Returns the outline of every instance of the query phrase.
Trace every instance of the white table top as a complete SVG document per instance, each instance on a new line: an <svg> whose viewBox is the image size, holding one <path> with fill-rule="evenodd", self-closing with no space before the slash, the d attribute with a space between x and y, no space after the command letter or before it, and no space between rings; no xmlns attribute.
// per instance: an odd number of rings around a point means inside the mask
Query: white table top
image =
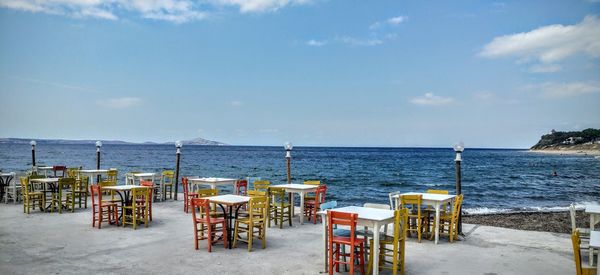
<svg viewBox="0 0 600 275"><path fill-rule="evenodd" d="M38 170L49 170L53 169L53 166L40 166L42 167L37 167Z"/></svg>
<svg viewBox="0 0 600 275"><path fill-rule="evenodd" d="M594 231L590 232L590 244L589 242L590 247L596 248L600 248L600 231Z"/></svg>
<svg viewBox="0 0 600 275"><path fill-rule="evenodd" d="M318 185L299 184L295 184L291 183L293 184L284 184L274 185L270 187L284 188L287 190L316 190L318 187Z"/></svg>
<svg viewBox="0 0 600 275"><path fill-rule="evenodd" d="M221 178L209 177L205 177L201 178L198 177L194 178L188 178L188 181L197 182L218 183L216 182L226 182L237 181L237 179L227 178Z"/></svg>
<svg viewBox="0 0 600 275"><path fill-rule="evenodd" d="M9 173L0 173L0 176L13 176L17 174L15 172L11 172Z"/></svg>
<svg viewBox="0 0 600 275"><path fill-rule="evenodd" d="M103 190L118 190L116 191L131 190L137 188L150 188L146 186L128 185L119 185L117 186L112 186L102 187Z"/></svg>
<svg viewBox="0 0 600 275"><path fill-rule="evenodd" d="M592 214L600 214L600 205L586 205L585 208L585 213Z"/></svg>
<svg viewBox="0 0 600 275"><path fill-rule="evenodd" d="M204 197L204 198L209 200L209 201L214 203L231 204L236 204L247 203L250 199L250 197L245 196L226 194L228 195L221 195L208 197Z"/></svg>
<svg viewBox="0 0 600 275"><path fill-rule="evenodd" d="M135 177L151 177L156 175L156 173L145 172L143 173L133 173L132 175Z"/></svg>
<svg viewBox="0 0 600 275"><path fill-rule="evenodd" d="M377 221L381 221L390 219L394 218L394 211L392 210L369 208L357 206L348 206L339 208L331 209L331 211L343 212L348 213L354 213L358 214L358 219ZM326 214L326 211L319 211L318 214Z"/></svg>
<svg viewBox="0 0 600 275"><path fill-rule="evenodd" d="M106 173L109 171L105 169L86 169L84 170L78 170L79 173Z"/></svg>
<svg viewBox="0 0 600 275"><path fill-rule="evenodd" d="M35 179L30 179L31 182L35 182L46 183L58 182L59 180L59 178L39 178Z"/></svg>
<svg viewBox="0 0 600 275"><path fill-rule="evenodd" d="M422 200L431 201L438 201L440 202L449 201L456 197L456 195L449 195L439 194L425 193L411 192L407 192L409 193L405 193L398 195L394 196L397 197L401 195L422 195Z"/></svg>

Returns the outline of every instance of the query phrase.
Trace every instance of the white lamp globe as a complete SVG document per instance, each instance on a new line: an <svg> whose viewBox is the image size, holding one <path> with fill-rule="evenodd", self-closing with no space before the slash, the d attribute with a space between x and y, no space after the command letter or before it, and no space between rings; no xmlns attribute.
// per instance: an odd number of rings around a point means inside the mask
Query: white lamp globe
<svg viewBox="0 0 600 275"><path fill-rule="evenodd" d="M97 146L95 147L102 147L102 142L100 141L96 141L95 145Z"/></svg>
<svg viewBox="0 0 600 275"><path fill-rule="evenodd" d="M291 142L286 142L284 145L285 150L289 150L288 151L293 149L293 146Z"/></svg>
<svg viewBox="0 0 600 275"><path fill-rule="evenodd" d="M37 144L35 140L31 140L33 141L30 141L30 145L32 146L36 146L36 144Z"/></svg>
<svg viewBox="0 0 600 275"><path fill-rule="evenodd" d="M460 142L454 145L453 147L455 152L463 152L464 150L464 144L461 140Z"/></svg>
<svg viewBox="0 0 600 275"><path fill-rule="evenodd" d="M175 144L176 148L181 148L183 144L182 145L182 141L178 140L174 142L176 143Z"/></svg>

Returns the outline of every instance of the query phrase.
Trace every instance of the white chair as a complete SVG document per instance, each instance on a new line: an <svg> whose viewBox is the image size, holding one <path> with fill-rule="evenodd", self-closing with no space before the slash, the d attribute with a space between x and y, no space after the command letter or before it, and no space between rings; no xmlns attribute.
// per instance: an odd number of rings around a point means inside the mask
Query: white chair
<svg viewBox="0 0 600 275"><path fill-rule="evenodd" d="M5 204L8 203L8 199L12 199L15 204L16 204L19 199L19 196L21 192L21 188L20 184L16 184L17 180L16 173L12 172L10 173L12 178L12 179L4 188L4 200Z"/></svg>
<svg viewBox="0 0 600 275"><path fill-rule="evenodd" d="M397 192L392 192L388 194L389 200L389 206L391 209L392 210L397 210L399 202L399 197L401 193L402 192L395 191Z"/></svg>
<svg viewBox="0 0 600 275"><path fill-rule="evenodd" d="M577 227L576 218L576 209L574 204L572 203L569 208L570 212L571 223L572 227L572 233L576 231L577 230L579 230L581 238L588 238L589 240L590 230L589 228L579 228Z"/></svg>

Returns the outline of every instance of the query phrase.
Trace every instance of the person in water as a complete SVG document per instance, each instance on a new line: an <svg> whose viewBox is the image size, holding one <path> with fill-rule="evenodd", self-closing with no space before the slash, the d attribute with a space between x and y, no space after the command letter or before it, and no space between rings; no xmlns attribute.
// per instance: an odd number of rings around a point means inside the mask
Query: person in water
<svg viewBox="0 0 600 275"><path fill-rule="evenodd" d="M557 175L557 174L556 170L554 170L553 169L552 176L556 177Z"/></svg>

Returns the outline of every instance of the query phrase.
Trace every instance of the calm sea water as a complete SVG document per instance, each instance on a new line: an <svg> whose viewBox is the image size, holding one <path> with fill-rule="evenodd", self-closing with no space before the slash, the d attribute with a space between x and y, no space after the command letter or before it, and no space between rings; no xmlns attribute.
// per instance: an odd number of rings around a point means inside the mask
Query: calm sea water
<svg viewBox="0 0 600 275"><path fill-rule="evenodd" d="M600 159L589 156L565 156L536 154L521 150L467 149L463 155L463 177L462 190L465 195L464 209L471 213L563 209L573 202L580 204L600 202ZM394 191L424 191L431 188L455 190L455 180L454 152L450 149L404 148L349 148L295 147L293 152L292 167L293 180L299 182L308 179L318 179L328 185L328 200L336 200L343 205L360 205L366 202L388 203L387 193ZM284 183L286 179L283 147L203 146L186 146L182 148L181 174L189 176L224 177L261 177L276 183ZM127 171L158 171L175 168L175 149L173 145L103 145L102 150L102 168L118 168L121 177ZM53 145L39 144L36 149L36 160L38 164L76 166L95 168L95 147L91 145ZM27 145L12 145L0 144L0 170L5 171L24 171L31 166L31 147ZM554 169L559 176L551 176Z"/></svg>

